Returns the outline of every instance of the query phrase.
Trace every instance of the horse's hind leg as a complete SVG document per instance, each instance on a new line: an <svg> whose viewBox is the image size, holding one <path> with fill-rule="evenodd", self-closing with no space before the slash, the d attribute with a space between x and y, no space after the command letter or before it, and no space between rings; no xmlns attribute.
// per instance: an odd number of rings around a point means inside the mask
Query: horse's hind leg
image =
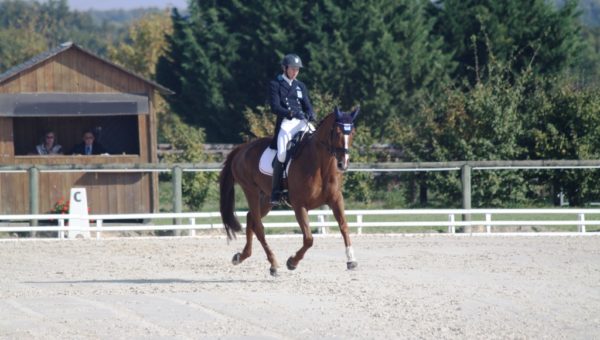
<svg viewBox="0 0 600 340"><path fill-rule="evenodd" d="M249 211L247 215L246 238L246 245L241 253L237 253L232 257L232 262L235 266L239 264L252 255L252 244L254 232L254 227L250 215Z"/></svg>
<svg viewBox="0 0 600 340"><path fill-rule="evenodd" d="M270 274L273 276L277 276L278 263L274 254L267 243L264 230L264 226L261 219L269 212L271 208L266 196L256 195L256 199L248 199L249 207L249 212L247 218L247 223L252 225L254 233L261 244L266 254L268 260L271 265L270 270ZM248 198L248 193L245 194Z"/></svg>

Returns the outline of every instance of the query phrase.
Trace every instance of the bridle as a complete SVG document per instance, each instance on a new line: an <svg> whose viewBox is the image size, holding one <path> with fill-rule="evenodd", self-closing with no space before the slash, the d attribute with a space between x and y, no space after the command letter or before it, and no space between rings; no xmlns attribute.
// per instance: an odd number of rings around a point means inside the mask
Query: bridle
<svg viewBox="0 0 600 340"><path fill-rule="evenodd" d="M358 107L350 114L341 112L336 106L334 114L335 114L334 121L329 132L329 137L327 141L319 140L319 144L323 145L327 152L336 159L338 168L340 171L344 171L348 168L349 156L349 152L351 137L354 131L354 121L359 111ZM335 146L336 136L339 140L339 134L334 133L336 129L340 129L342 131L344 143L343 147ZM322 121L316 129L317 131L321 127Z"/></svg>
<svg viewBox="0 0 600 340"><path fill-rule="evenodd" d="M336 122L332 127L330 133L329 143L328 147L330 154L337 157L338 152L343 152L344 156L349 153L349 149L346 136L347 137L352 133L353 127L353 123L344 123ZM337 125L343 132L345 140L344 147L333 147L334 131Z"/></svg>
<svg viewBox="0 0 600 340"><path fill-rule="evenodd" d="M350 135L352 134L354 126L353 123L344 123L336 121L333 125L330 131L328 143L322 142L326 147L330 155L334 157L337 161L338 169L344 171L347 167L349 156L349 147ZM339 127L342 130L344 139L344 146L342 147L332 146L334 145L335 129Z"/></svg>

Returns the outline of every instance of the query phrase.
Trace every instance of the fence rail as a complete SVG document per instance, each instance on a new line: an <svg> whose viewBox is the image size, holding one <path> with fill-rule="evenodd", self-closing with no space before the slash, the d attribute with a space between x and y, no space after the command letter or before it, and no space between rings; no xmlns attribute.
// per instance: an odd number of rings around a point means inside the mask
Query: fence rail
<svg viewBox="0 0 600 340"><path fill-rule="evenodd" d="M348 171L365 172L419 172L442 171L461 171L462 209L471 209L471 183L472 171L499 170L520 170L524 169L535 170L580 169L600 169L600 160L515 160L507 161L498 160L494 161L459 161L437 162L391 162L369 163L351 163ZM172 182L174 190L173 199L174 212L181 213L183 205L182 192L182 172L219 172L222 167L222 163L176 163L172 164L156 163L115 163L111 164L57 164L51 165L35 164L22 164L0 165L0 173L29 173L30 214L39 213L39 199L36 194L39 186L39 173L50 172L81 172L85 173L106 172L134 172L145 173L168 172L172 173Z"/></svg>
<svg viewBox="0 0 600 340"><path fill-rule="evenodd" d="M457 227L485 227L485 233L492 233L494 227L523 226L577 226L577 231L569 234L586 233L586 226L600 226L600 209L402 209L400 210L347 210L348 226L356 229L356 233L361 234L364 228L393 227L400 233L407 232L402 228L411 227L441 227L448 233L453 234L457 232ZM211 222L221 216L218 212L199 212L193 213L118 214L74 215L39 214L35 215L0 215L0 233L56 231L58 238L64 238L65 232L74 231L95 232L95 237L100 239L103 232L146 231L168 230L177 231L189 231L188 236L196 236L196 230L224 228L222 224ZM316 217L316 221L311 221L311 227L317 227L319 233L328 233L327 227L337 227L336 220L327 221L333 214L331 210L314 210L309 212L309 216ZM265 228L298 228L292 211L272 211L268 216L290 217L288 221L264 223ZM531 215L540 216L560 215L569 215L566 219L532 220L513 218L517 216ZM17 224L37 220L56 221L58 225L41 226L19 225ZM395 221L365 221L365 217L382 216L384 215L397 216ZM69 220L87 220L92 222L89 228L85 228L67 225ZM402 220L401 216L425 216L431 220ZM172 219L178 223L165 225L152 223L163 219ZM122 223L129 220L134 221L144 220L148 223ZM245 215L245 210L236 213L241 220ZM460 221L456 220L456 215L470 217ZM444 219L434 220L433 216L444 216ZM111 225L104 224L113 221Z"/></svg>

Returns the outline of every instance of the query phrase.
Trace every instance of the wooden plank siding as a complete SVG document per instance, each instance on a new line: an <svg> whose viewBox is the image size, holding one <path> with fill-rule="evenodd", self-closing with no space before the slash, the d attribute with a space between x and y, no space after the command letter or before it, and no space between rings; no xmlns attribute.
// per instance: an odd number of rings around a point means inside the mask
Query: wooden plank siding
<svg viewBox="0 0 600 340"><path fill-rule="evenodd" d="M111 93L150 93L153 89L150 85L98 59L91 58L83 52L74 49L67 51L41 63L22 73L8 82L0 86L0 93L23 93L50 92L73 93L77 92L90 93L106 92Z"/></svg>
<svg viewBox="0 0 600 340"><path fill-rule="evenodd" d="M68 199L71 187L86 187L90 209L95 213L139 213L150 212L149 208L153 207L151 184L155 174L149 173L76 172L41 172L39 176L39 192L40 212L44 213L49 212L55 203L63 197ZM0 173L0 214L13 214L28 213L29 205L29 173ZM97 157L81 156L27 156L18 158L16 164L86 164L133 163L138 162L138 158L134 156L101 156ZM82 162L94 157L94 162Z"/></svg>
<svg viewBox="0 0 600 340"><path fill-rule="evenodd" d="M55 118L51 117L20 118L0 117L0 164L96 164L119 163L157 163L157 143L154 86L100 59L73 48L55 55L0 84L0 93L124 93L143 94L149 97L149 114L132 117L135 121L132 127L138 135L132 134L139 145L138 154L113 154L106 156L73 156L69 155L43 156L28 154L21 145L15 154L15 139L34 150L34 145L39 144L43 130L47 128L54 130L65 152L69 151L75 143L80 142L83 129L93 126L100 118L88 117ZM158 175L154 173L127 173L41 172L39 178L39 213L49 212L55 203L62 198L68 199L71 187L86 187L90 212L98 214L158 212ZM0 214L20 214L29 212L29 178L27 173L0 173Z"/></svg>
<svg viewBox="0 0 600 340"><path fill-rule="evenodd" d="M14 154L13 133L12 119L8 118L0 117L0 163L6 164L10 164L11 161Z"/></svg>

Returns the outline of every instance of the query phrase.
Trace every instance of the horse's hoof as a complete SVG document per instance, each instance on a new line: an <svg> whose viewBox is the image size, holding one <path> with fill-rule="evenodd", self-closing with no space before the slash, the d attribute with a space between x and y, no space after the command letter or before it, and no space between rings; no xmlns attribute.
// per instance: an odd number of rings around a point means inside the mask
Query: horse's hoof
<svg viewBox="0 0 600 340"><path fill-rule="evenodd" d="M237 253L233 256L232 260L232 264L234 265L237 265L241 263L241 253Z"/></svg>
<svg viewBox="0 0 600 340"><path fill-rule="evenodd" d="M347 262L347 268L348 270L352 270L356 268L357 266L358 265L356 261L349 261L351 262Z"/></svg>
<svg viewBox="0 0 600 340"><path fill-rule="evenodd" d="M286 263L288 269L291 270L295 270L297 266L292 265L292 257L289 257Z"/></svg>
<svg viewBox="0 0 600 340"><path fill-rule="evenodd" d="M277 268L270 268L270 275L274 277L278 277L279 275L277 271Z"/></svg>

